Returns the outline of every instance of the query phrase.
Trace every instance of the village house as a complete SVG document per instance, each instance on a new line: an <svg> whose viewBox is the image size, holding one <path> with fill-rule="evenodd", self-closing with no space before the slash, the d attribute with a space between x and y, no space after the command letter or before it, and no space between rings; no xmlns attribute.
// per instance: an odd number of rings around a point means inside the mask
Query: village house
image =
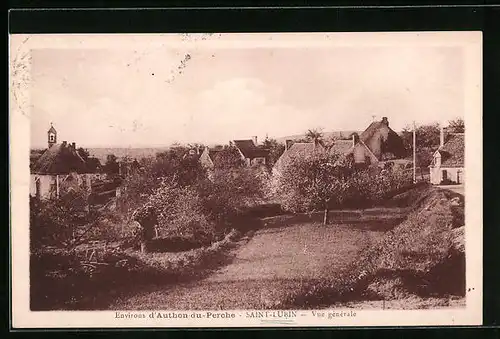
<svg viewBox="0 0 500 339"><path fill-rule="evenodd" d="M282 169L290 162L292 158L299 156L305 156L314 152L328 152L340 155L339 161L344 158L351 155L356 165L376 165L382 167L388 162L395 163L402 168L406 168L411 163L402 159L406 154L403 141L400 136L389 127L389 122L387 117L383 117L381 121L372 122L359 136L358 133L352 133L351 140L337 140L327 151L323 146L312 143L294 143L290 140L286 140L285 151L276 163L273 169L273 174L281 173Z"/></svg>
<svg viewBox="0 0 500 339"><path fill-rule="evenodd" d="M218 153L223 150L223 146L219 146L211 147L206 146L205 148L199 157L199 160L204 168L208 170L213 170L215 158Z"/></svg>
<svg viewBox="0 0 500 339"><path fill-rule="evenodd" d="M286 140L285 145L285 150L279 158L274 165L272 170L273 176L280 175L288 164L290 164L294 159L299 158L304 158L311 155L318 154L324 154L327 150L320 143L308 142L294 142L291 140Z"/></svg>
<svg viewBox="0 0 500 339"><path fill-rule="evenodd" d="M98 173L90 173L83 158L78 154L75 143L68 143L66 140L61 143L57 143L57 132L52 124L48 132L48 148L34 160L31 168L30 183L30 196L36 197L42 199L51 199L59 197L61 193L72 190L81 189L90 192L93 181L103 176Z"/></svg>
<svg viewBox="0 0 500 339"><path fill-rule="evenodd" d="M433 159L430 167L430 182L433 184L463 184L465 177L464 166L465 138L464 133L451 133L445 142L444 128L441 128L440 139L440 145L433 155Z"/></svg>
<svg viewBox="0 0 500 339"><path fill-rule="evenodd" d="M257 136L252 139L240 140L233 140L229 142L229 146L235 147L245 165L249 167L254 166L265 165L269 154L269 150L261 148L257 146ZM204 151L201 154L199 159L203 166L208 169L213 169L214 165L214 160L217 154L222 150L223 150L223 146L218 146L214 147L205 147Z"/></svg>
<svg viewBox="0 0 500 339"><path fill-rule="evenodd" d="M270 150L263 149L258 147L257 137L255 135L253 139L241 140L234 140L229 144L236 147L245 163L247 166L264 165L266 164L267 158Z"/></svg>
<svg viewBox="0 0 500 339"><path fill-rule="evenodd" d="M405 157L406 152L402 138L394 131L389 126L389 122L387 117L383 117L381 121L374 121L358 137L355 133L353 136L353 144L352 148L348 150L347 154L352 153L354 156L355 163L366 163L371 164L388 161L389 160L401 159Z"/></svg>

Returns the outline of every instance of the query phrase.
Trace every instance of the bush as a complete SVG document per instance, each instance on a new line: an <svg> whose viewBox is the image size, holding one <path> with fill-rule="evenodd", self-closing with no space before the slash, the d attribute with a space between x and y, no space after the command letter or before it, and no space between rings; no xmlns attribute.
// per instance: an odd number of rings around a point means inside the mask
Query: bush
<svg viewBox="0 0 500 339"><path fill-rule="evenodd" d="M85 192L71 191L56 199L44 200L30 197L30 239L32 251L44 246L50 246L67 247L87 236L88 231L99 218L99 214L93 211L88 211L86 203L86 196Z"/></svg>
<svg viewBox="0 0 500 339"><path fill-rule="evenodd" d="M287 300L288 307L303 305L307 307L330 306L336 302L373 299L386 300L412 294L426 297L430 296L439 297L451 295L465 296L465 255L456 243L461 234L454 231L452 207L449 194L442 190L428 187L423 200L415 203L421 205L410 213L407 219L390 231L377 243L363 250L356 261L343 272L327 280L309 282L304 284L300 293Z"/></svg>
<svg viewBox="0 0 500 339"><path fill-rule="evenodd" d="M158 228L164 234L171 234L186 237L191 237L198 240L212 239L216 231L215 225L207 216L204 212L203 202L196 189L190 186L186 187L180 187L164 181L150 198L148 204L153 210L156 216Z"/></svg>
<svg viewBox="0 0 500 339"><path fill-rule="evenodd" d="M337 155L319 153L304 157L298 157L292 160L278 177L276 185L280 201L286 209L295 212L308 212L320 210L325 210L325 221L328 210L333 208L356 207L365 207L377 205L403 190L413 187L413 180L410 172L398 169L392 166L382 169L377 166L360 166L353 163L353 158L342 158Z"/></svg>

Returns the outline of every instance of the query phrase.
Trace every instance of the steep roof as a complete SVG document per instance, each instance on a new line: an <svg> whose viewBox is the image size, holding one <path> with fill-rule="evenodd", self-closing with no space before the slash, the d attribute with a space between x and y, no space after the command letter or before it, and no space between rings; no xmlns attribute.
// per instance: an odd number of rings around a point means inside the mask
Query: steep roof
<svg viewBox="0 0 500 339"><path fill-rule="evenodd" d="M464 155L465 147L464 134L452 134L449 139L438 151L441 155L441 167L464 167Z"/></svg>
<svg viewBox="0 0 500 339"><path fill-rule="evenodd" d="M221 147L219 148L209 148L208 150L208 154L211 160L214 161L216 155L224 149Z"/></svg>
<svg viewBox="0 0 500 339"><path fill-rule="evenodd" d="M51 126L49 130L48 129L48 133L57 133L55 129L51 123Z"/></svg>
<svg viewBox="0 0 500 339"><path fill-rule="evenodd" d="M360 140L363 141L378 158L378 160L382 160L384 154L391 154L397 158L405 157L404 156L406 152L403 141L399 135L389 127L387 118L384 117L381 121L374 121L362 132L360 136ZM375 143L377 138L380 138L381 146L380 144L381 151L380 155L373 149L370 148L374 141Z"/></svg>
<svg viewBox="0 0 500 339"><path fill-rule="evenodd" d="M330 148L329 152L332 153L337 153L340 155L342 155L346 153L351 149L353 145L353 141L351 140L336 140L332 147Z"/></svg>
<svg viewBox="0 0 500 339"><path fill-rule="evenodd" d="M269 154L268 150L257 147L251 139L247 139L249 140L234 140L234 145L238 148L245 158L249 158L251 159L259 157L265 157Z"/></svg>
<svg viewBox="0 0 500 339"><path fill-rule="evenodd" d="M324 147L319 144L312 143L302 143L295 143L287 150L286 150L276 162L273 168L274 170L279 172L283 170L292 160L298 157L304 158L305 157L313 154L316 152L321 153L325 152Z"/></svg>
<svg viewBox="0 0 500 339"><path fill-rule="evenodd" d="M70 145L64 144L55 144L44 152L36 162L33 168L33 172L39 174L67 174L71 172L84 173L86 172L86 163L75 150Z"/></svg>

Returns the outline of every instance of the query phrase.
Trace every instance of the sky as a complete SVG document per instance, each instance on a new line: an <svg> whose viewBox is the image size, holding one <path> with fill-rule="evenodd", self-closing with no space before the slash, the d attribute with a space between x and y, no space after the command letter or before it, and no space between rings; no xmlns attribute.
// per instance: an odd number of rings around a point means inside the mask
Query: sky
<svg viewBox="0 0 500 339"><path fill-rule="evenodd" d="M216 48L184 49L157 45L143 49L105 48L55 49L33 49L31 63L31 146L47 147L47 132L52 122L58 133L58 141L73 141L84 147L133 147L166 146L173 143L225 143L234 139L280 137L302 133L311 128L319 128L325 131L363 130L375 119L388 118L391 127L397 132L414 121L418 124L447 121L464 115L463 100L463 52L458 46L341 46L300 48L296 47Z"/></svg>

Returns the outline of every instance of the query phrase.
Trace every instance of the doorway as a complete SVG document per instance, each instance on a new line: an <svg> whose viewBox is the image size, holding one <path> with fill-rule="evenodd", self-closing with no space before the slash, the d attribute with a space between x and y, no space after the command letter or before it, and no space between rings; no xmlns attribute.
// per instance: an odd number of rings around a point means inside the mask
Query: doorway
<svg viewBox="0 0 500 339"><path fill-rule="evenodd" d="M448 179L448 175L447 170L442 170L442 181L447 181Z"/></svg>

